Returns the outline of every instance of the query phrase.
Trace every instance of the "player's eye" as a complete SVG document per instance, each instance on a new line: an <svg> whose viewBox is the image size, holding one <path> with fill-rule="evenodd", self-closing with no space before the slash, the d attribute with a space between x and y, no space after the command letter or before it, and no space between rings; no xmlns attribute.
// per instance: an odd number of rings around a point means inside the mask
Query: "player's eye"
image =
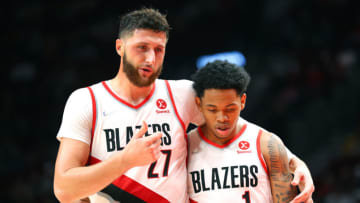
<svg viewBox="0 0 360 203"><path fill-rule="evenodd" d="M137 47L138 49L142 50L146 50L146 46L142 45L141 45Z"/></svg>
<svg viewBox="0 0 360 203"><path fill-rule="evenodd" d="M163 49L161 48L157 48L154 50L158 53L164 52L163 51Z"/></svg>
<svg viewBox="0 0 360 203"><path fill-rule="evenodd" d="M231 109L227 109L224 111L229 112L234 112L236 110L232 108Z"/></svg>

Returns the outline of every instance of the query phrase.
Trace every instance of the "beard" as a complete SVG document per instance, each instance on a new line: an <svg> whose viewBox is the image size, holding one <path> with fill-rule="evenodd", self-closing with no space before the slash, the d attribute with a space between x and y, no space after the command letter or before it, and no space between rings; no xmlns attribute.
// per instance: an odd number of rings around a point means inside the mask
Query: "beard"
<svg viewBox="0 0 360 203"><path fill-rule="evenodd" d="M162 69L162 64L157 71L158 72L153 72L153 73L150 77L146 78L141 76L139 73L137 68L127 60L126 55L124 52L123 61L123 72L124 72L131 83L138 87L146 87L151 85L158 77L161 73Z"/></svg>

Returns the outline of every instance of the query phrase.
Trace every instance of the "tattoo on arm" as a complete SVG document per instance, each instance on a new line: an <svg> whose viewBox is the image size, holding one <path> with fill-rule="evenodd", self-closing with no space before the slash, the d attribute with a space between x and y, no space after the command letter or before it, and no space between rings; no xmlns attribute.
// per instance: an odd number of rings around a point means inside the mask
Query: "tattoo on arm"
<svg viewBox="0 0 360 203"><path fill-rule="evenodd" d="M292 178L291 173L289 172L287 163L284 161L284 157L287 157L286 151L282 144L278 142L274 136L271 136L269 142L268 141L268 146L270 161L270 174L273 180L280 181L290 181Z"/></svg>
<svg viewBox="0 0 360 203"><path fill-rule="evenodd" d="M293 199L294 195L294 190L290 184L292 176L288 167L287 157L287 153L282 143L277 140L275 136L271 135L267 143L268 156L269 156L268 160L269 168L269 173L272 184L272 192L275 197L274 202L288 202Z"/></svg>

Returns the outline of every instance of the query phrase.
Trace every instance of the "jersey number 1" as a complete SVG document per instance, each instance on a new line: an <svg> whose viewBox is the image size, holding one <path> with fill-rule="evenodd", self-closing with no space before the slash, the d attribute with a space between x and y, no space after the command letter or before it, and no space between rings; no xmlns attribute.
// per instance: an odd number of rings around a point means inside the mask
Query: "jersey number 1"
<svg viewBox="0 0 360 203"><path fill-rule="evenodd" d="M243 199L245 199L246 203L250 203L250 196L249 191L245 191L245 192L242 196Z"/></svg>
<svg viewBox="0 0 360 203"><path fill-rule="evenodd" d="M164 177L168 176L168 172L170 159L171 155L171 150L161 150L162 153L166 155L165 163L164 166L163 171L163 175L162 173L163 177ZM159 174L158 173L154 173L154 170L157 163L157 161L156 161L152 163L149 168L148 173L148 178L158 178L159 176Z"/></svg>

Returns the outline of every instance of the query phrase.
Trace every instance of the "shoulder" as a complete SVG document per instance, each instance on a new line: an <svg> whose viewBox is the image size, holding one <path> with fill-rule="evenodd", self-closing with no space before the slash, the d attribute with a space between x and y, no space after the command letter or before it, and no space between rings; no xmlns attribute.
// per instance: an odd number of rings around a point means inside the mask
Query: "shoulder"
<svg viewBox="0 0 360 203"><path fill-rule="evenodd" d="M183 120L186 126L190 123L196 124L197 125L201 124L205 121L204 120L201 113L199 112L197 107L196 106L195 100L196 94L192 86L193 82L189 80L170 80L168 81L169 87L169 91L172 96L173 99L180 116Z"/></svg>
<svg viewBox="0 0 360 203"><path fill-rule="evenodd" d="M57 137L59 140L64 137L79 140L88 144L90 144L90 131L92 124L93 114L92 105L92 101L89 90L86 88L81 88L72 92L69 97L66 103L60 128Z"/></svg>
<svg viewBox="0 0 360 203"><path fill-rule="evenodd" d="M96 94L95 93L100 87L102 90L103 86L103 82L99 82L90 86L84 87L79 88L73 91L70 95L68 99L68 103L70 101L74 101L74 102L78 101L82 103L82 105L92 104L91 103L92 94Z"/></svg>
<svg viewBox="0 0 360 203"><path fill-rule="evenodd" d="M92 118L92 109L93 103L89 89L84 87L85 88L80 88L73 91L68 98L64 109L63 122L66 121L72 121L77 118L81 120Z"/></svg>
<svg viewBox="0 0 360 203"><path fill-rule="evenodd" d="M85 88L80 88L73 91L70 95L67 102L67 106L70 105L80 106L84 107L89 104L91 104L91 95L89 89L84 87Z"/></svg>
<svg viewBox="0 0 360 203"><path fill-rule="evenodd" d="M168 80L168 82L171 88L175 90L175 89L178 90L178 89L182 90L187 89L191 89L192 91L192 87L193 83L192 81L183 79L184 80Z"/></svg>
<svg viewBox="0 0 360 203"><path fill-rule="evenodd" d="M282 141L278 136L274 134L264 130L261 134L260 141L261 151L263 155L268 166L273 164L276 163L287 163L288 161L287 152L285 147Z"/></svg>
<svg viewBox="0 0 360 203"><path fill-rule="evenodd" d="M71 98L75 99L80 98L84 96L89 96L89 89L86 87L82 87L84 88L80 88L75 90L71 93L69 98Z"/></svg>
<svg viewBox="0 0 360 203"><path fill-rule="evenodd" d="M176 104L182 106L189 107L187 108L194 109L192 108L195 104L195 92L192 86L193 82L189 80L168 80L169 87L168 87L171 94L172 94Z"/></svg>
<svg viewBox="0 0 360 203"><path fill-rule="evenodd" d="M264 148L274 147L278 148L279 147L284 147L284 145L281 139L276 135L270 132L263 129L261 129L262 133L261 134L260 142L263 147L264 144Z"/></svg>

